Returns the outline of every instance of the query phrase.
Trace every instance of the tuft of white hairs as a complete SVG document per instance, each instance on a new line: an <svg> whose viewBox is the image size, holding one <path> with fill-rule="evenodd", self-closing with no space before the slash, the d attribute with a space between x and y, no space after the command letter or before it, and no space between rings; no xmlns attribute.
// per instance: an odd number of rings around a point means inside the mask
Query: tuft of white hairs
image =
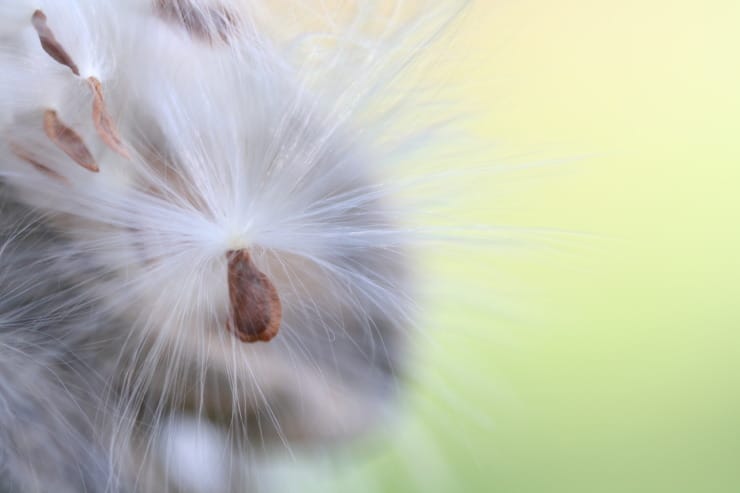
<svg viewBox="0 0 740 493"><path fill-rule="evenodd" d="M404 355L415 314L414 252L423 234L407 226L413 213L399 200L404 184L392 182L395 162L388 157L406 142L393 123L408 93L391 89L398 76L453 17L462 2L359 1L332 5L299 1L153 0L20 0L0 5L0 173L4 205L1 234L7 251L23 251L23 255L0 255L0 267L12 277L8 290L44 289L43 298L9 296L4 311L30 313L20 325L0 318L0 372L51 373L29 388L24 377L14 383L0 382L0 441L15 443L14 426L26 426L17 409L38 406L50 443L48 468L18 448L0 459L0 478L24 491L242 491L255 485L259 461L278 450L288 454L302 445L321 450L330 443L363 433L389 416L389 404L404 368ZM279 329L270 342L245 343L232 331L235 311L230 252L248 252L249 269L267 279L279 298ZM71 467L65 436L98 452L75 474L58 475ZM33 325L49 325L67 310L78 315L52 334L33 335ZM43 359L18 347L32 343ZM68 364L77 371L53 374Z"/></svg>

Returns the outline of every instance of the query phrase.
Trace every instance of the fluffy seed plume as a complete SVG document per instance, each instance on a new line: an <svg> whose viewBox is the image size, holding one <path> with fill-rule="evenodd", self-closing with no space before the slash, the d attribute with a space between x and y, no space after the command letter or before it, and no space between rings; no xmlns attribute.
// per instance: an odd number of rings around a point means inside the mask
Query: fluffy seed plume
<svg viewBox="0 0 740 493"><path fill-rule="evenodd" d="M5 486L3 472L11 467L38 489L8 486L13 491L111 491L227 493L255 490L261 470L250 463L291 447L293 442L321 445L362 434L381 421L398 379L416 310L413 265L422 232L410 222L416 176L405 176L398 159L417 148L422 129L407 129L403 110L422 94L400 83L400 75L450 18L433 5L457 0L423 0L414 8L408 0L329 2L307 0L0 0L0 200L0 291L17 288L1 274L25 266L18 278L49 288L50 304L33 315L56 327L56 315L79 311L81 316L49 335L49 347L66 346L57 367L67 369L70 355L92 354L80 362L80 374L61 374L63 388L77 389L93 381L94 406L79 398L95 447L95 478L76 478L79 454L56 454L54 467L28 462L40 456L31 447L25 456L3 441L3 431L26 425L10 413L0 413L0 490ZM34 422L43 450L66 450L60 426ZM24 255L10 265L4 241ZM61 412L65 408L51 401L37 407ZM413 124L428 125L413 106ZM6 466L6 455L27 467ZM92 174L68 164L69 158ZM0 412L5 397L0 383Z"/></svg>

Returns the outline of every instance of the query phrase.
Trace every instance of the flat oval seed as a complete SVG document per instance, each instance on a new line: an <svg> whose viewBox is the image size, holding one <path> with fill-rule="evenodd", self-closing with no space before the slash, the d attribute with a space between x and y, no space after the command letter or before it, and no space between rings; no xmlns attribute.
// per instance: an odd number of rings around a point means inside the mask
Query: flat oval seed
<svg viewBox="0 0 740 493"><path fill-rule="evenodd" d="M277 335L280 326L282 313L281 303L276 289L266 275L259 271L252 261L247 250L240 250L227 252L228 268L228 283L231 311L228 327L241 341L250 343L260 341L267 342Z"/></svg>

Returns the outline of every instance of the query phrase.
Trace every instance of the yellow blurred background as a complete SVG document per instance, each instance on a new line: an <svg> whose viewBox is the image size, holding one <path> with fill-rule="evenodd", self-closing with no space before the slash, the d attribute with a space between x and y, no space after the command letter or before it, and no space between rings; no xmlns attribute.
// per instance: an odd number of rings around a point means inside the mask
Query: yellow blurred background
<svg viewBox="0 0 740 493"><path fill-rule="evenodd" d="M401 423L389 424L389 434L337 468L336 479L314 485L318 491L418 492L740 492L740 195L740 0L560 0L477 1L464 15L445 56L459 58L453 73L441 75L457 82L449 93L474 111L469 130L486 144L486 150L465 159L500 169L475 180L459 207L460 222L505 225L514 242L430 259L437 275L466 291L434 303L427 325L432 336L424 342L419 357L421 372Z"/></svg>

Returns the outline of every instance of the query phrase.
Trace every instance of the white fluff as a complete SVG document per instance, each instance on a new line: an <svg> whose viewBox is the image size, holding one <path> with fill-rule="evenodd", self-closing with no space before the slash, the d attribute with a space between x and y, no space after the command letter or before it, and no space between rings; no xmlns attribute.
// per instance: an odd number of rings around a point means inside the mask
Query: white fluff
<svg viewBox="0 0 740 493"><path fill-rule="evenodd" d="M292 22L275 22L302 11L306 3L171 0L202 24L185 26L168 10L155 12L161 1L27 0L0 6L0 172L11 196L61 235L53 247L40 252L63 280L77 286L90 309L115 322L99 327L100 343L115 349L103 365L110 381L103 402L116 406L117 419L107 432L113 468L144 491L162 491L164 483L195 491L239 491L249 479L246 466L263 447L292 448L292 442L333 440L366 431L371 423L387 417L387 395L394 389L414 311L411 251L420 233L403 229L409 212L398 205L399 186L385 182L393 175L384 146L401 138L390 123L401 93L382 94L448 17L424 4L408 19L401 15L410 5L357 2L356 9L308 19L312 32L292 31ZM244 344L226 330L230 307L226 253L245 249L276 287L284 310L278 337L268 344ZM100 168L96 174L80 166L44 131L44 115L50 110L80 138ZM35 10L42 10L55 37L80 70L78 75L46 54L29 22ZM125 148L116 150L93 122L90 77L102 82L105 104ZM184 469L195 456L206 471L200 484ZM203 457L182 452L192 440L203 445ZM228 463L218 463L218 450L227 450ZM170 425L184 413L188 427Z"/></svg>

